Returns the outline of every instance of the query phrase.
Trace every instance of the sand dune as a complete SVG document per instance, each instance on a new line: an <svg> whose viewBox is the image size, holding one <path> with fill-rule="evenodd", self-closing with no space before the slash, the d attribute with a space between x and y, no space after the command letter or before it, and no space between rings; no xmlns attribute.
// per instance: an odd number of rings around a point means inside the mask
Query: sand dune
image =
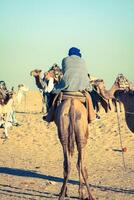
<svg viewBox="0 0 134 200"><path fill-rule="evenodd" d="M55 200L58 199L58 195L63 179L63 168L62 170L63 160L62 149L58 138L56 128L54 123L52 123L48 126L42 119L41 106L41 97L39 92L31 91L27 94L26 103L24 102L18 107L16 116L18 121L22 124L18 127L12 127L9 131L9 139L7 140L0 139L0 144L1 148L0 153L0 200L40 200L51 199ZM134 200L134 149L133 151L134 143L134 135L128 129L125 123L124 116L124 112L121 112L119 116L123 146L127 148L127 150L124 154L126 169L125 171L124 169L119 134L119 130L117 118L117 114L113 111L106 114L101 110L101 119L92 123L89 127L90 134L87 147L87 165L89 176L89 183L90 183L93 196L100 200ZM77 155L75 150L75 154L72 160L72 169L68 184L69 196L67 199L78 199L78 176L76 168ZM0 136L2 136L3 129L0 129Z"/></svg>

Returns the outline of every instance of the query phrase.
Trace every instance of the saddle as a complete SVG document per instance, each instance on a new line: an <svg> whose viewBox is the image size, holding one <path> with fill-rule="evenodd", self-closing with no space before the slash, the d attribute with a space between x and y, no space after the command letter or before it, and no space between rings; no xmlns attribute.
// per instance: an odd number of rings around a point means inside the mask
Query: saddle
<svg viewBox="0 0 134 200"><path fill-rule="evenodd" d="M49 122L53 121L54 119L54 112L57 106L63 101L71 98L79 100L80 102L84 104L87 110L87 115L88 123L91 123L94 119L95 121L96 116L93 106L90 94L87 92L86 91L78 92L63 91L61 92L55 96L54 100L53 101L52 106L47 116L46 117L46 121Z"/></svg>

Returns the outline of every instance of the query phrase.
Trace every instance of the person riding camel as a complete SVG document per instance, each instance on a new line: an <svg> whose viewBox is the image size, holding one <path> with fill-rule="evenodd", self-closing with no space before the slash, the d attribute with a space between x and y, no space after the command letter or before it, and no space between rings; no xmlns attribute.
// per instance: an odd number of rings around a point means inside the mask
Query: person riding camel
<svg viewBox="0 0 134 200"><path fill-rule="evenodd" d="M60 93L61 91L68 92L73 92L75 95L75 92L90 91L91 89L89 81L88 74L86 67L86 65L84 59L83 59L79 49L75 47L73 47L69 49L67 57L63 58L62 63L62 67L63 77L59 83L60 84L56 84L52 92L54 94ZM48 122L54 121L51 119L51 115L53 115L50 108L50 112L47 115L43 117L43 121L44 120ZM92 119L93 118L95 119L94 115L95 116L93 107L90 95L87 96L89 97L87 97L90 102L91 107L93 115Z"/></svg>
<svg viewBox="0 0 134 200"><path fill-rule="evenodd" d="M48 112L51 107L54 96L55 96L53 92L52 92L54 88L55 85L59 83L63 75L62 76L62 72L60 68L57 64L53 64L53 65L48 71L44 73L44 77L43 79L46 83L45 88L44 86L45 99L46 105L46 109L47 113L45 114L46 116Z"/></svg>
<svg viewBox="0 0 134 200"><path fill-rule="evenodd" d="M44 74L44 78L46 82L46 85L44 89L45 96L46 108L47 113L46 114L48 113L50 108L52 104L53 96L53 94L51 93L54 87L54 77L53 73L52 73L48 71L49 72L45 72Z"/></svg>

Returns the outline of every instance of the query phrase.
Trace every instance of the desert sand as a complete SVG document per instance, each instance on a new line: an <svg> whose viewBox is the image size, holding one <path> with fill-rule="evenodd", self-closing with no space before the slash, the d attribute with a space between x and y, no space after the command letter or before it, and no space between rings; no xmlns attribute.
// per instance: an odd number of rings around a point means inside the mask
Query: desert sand
<svg viewBox="0 0 134 200"><path fill-rule="evenodd" d="M0 129L0 200L45 200L49 199L56 200L58 197L63 179L63 158L62 149L58 137L56 127L54 123L48 124L42 120L41 105L42 107L41 97L39 91L31 91L27 94L26 101L26 105L24 101L17 109L16 117L21 126L16 127L14 126L9 129L9 139L5 140L2 138L3 134L3 128ZM127 151L123 153L126 169L124 167L120 141L117 114L113 110L108 113L104 113L102 109L100 113L101 119L93 122L89 125L89 137L87 147L87 165L89 176L89 182L92 194L96 199L103 200L134 200L134 134L127 128L124 117L124 112L119 113L120 129L123 146L127 148ZM78 199L78 175L76 167L77 157L77 152L75 147L75 153L72 159L71 173L70 176L68 186L69 197L65 198L72 200Z"/></svg>

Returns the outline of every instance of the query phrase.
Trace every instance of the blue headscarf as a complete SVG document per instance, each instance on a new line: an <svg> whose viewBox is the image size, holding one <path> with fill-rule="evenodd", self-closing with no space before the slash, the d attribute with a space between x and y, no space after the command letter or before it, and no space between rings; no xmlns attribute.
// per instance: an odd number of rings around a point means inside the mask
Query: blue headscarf
<svg viewBox="0 0 134 200"><path fill-rule="evenodd" d="M70 47L68 54L69 56L74 55L81 57L80 49L76 48L77 47L72 47L71 49Z"/></svg>

